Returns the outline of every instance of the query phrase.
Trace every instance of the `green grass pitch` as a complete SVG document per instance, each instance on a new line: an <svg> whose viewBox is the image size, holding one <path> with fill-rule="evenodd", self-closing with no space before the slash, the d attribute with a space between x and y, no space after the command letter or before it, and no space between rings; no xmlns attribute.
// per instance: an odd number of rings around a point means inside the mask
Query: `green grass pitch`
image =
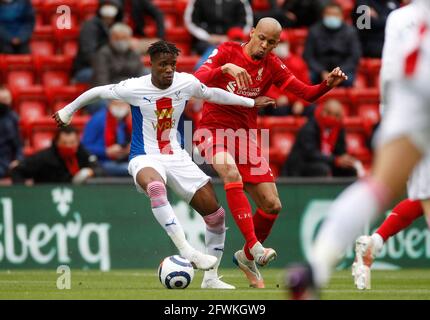
<svg viewBox="0 0 430 320"><path fill-rule="evenodd" d="M222 269L223 280L236 286L237 290L200 290L200 285L203 273L198 270L190 287L184 290L166 290L160 284L155 270L120 270L103 273L96 271L82 271L72 270L71 290L58 290L56 285L58 274L54 271L0 271L0 299L125 299L162 300L166 299L185 300L191 299L200 300L227 300L231 299L244 300L277 300L286 298L282 285L283 269L263 269L267 289L255 289L249 288L247 282L241 272L235 269ZM367 291L358 291L353 285L349 271L337 271L334 275L330 284L323 292L322 299L336 300L351 299L357 300L366 299L399 299L403 300L416 299L430 299L430 270L402 270L400 271L372 271L372 289Z"/></svg>

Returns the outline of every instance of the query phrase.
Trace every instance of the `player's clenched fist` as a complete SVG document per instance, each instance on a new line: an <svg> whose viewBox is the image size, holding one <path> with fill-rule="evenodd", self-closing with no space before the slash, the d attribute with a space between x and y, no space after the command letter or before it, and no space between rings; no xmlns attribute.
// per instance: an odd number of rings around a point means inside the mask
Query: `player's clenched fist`
<svg viewBox="0 0 430 320"><path fill-rule="evenodd" d="M252 80L251 77L247 71L247 70L243 68L231 63L228 63L222 66L222 72L230 75L234 78L235 78L237 84L240 90L241 89L247 88L252 84Z"/></svg>
<svg viewBox="0 0 430 320"><path fill-rule="evenodd" d="M255 103L254 107L258 108L262 108L272 106L276 107L276 103L274 99L264 96L260 96L255 99Z"/></svg>
<svg viewBox="0 0 430 320"><path fill-rule="evenodd" d="M64 110L60 110L52 115L52 117L55 121L56 122L58 127L63 127L68 125L71 121L71 117L62 112Z"/></svg>
<svg viewBox="0 0 430 320"><path fill-rule="evenodd" d="M327 85L330 87L335 87L337 86L345 80L349 79L348 78L344 72L339 68L341 67L336 67L332 72L328 74L327 79Z"/></svg>

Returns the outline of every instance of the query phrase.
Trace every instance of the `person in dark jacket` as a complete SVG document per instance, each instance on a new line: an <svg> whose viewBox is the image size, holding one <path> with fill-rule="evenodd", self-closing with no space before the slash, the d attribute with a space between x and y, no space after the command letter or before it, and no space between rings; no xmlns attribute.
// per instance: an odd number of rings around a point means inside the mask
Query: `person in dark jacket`
<svg viewBox="0 0 430 320"><path fill-rule="evenodd" d="M395 0L357 0L356 5L352 13L352 17L353 23L357 28L361 45L363 49L363 57L376 58L382 58L382 51L385 38L385 27L388 16L392 11L400 7L400 2ZM363 22L362 15L370 21L368 28L362 26L362 22L358 24L358 19ZM357 12L357 8L362 6L366 6L364 11Z"/></svg>
<svg viewBox="0 0 430 320"><path fill-rule="evenodd" d="M92 63L93 69L93 86L99 86L114 83L118 83L123 80L134 77L138 77L144 75L144 67L140 57L135 51L131 49L132 30L128 25L121 23L117 23L110 28L110 38L109 43L105 45L94 55Z"/></svg>
<svg viewBox="0 0 430 320"><path fill-rule="evenodd" d="M257 21L264 17L272 17L279 21L283 28L289 28L308 27L315 23L320 19L321 13L324 7L330 0L284 0L282 3L278 0L268 0L269 7L268 10L260 11L256 11L254 14L254 20Z"/></svg>
<svg viewBox="0 0 430 320"><path fill-rule="evenodd" d="M86 125L82 139L82 143L87 150L98 158L100 164L107 176L128 176L128 157L130 149L131 135L131 127L130 106L124 102L116 100L112 100L109 104L108 108L101 110L94 114L90 121Z"/></svg>
<svg viewBox="0 0 430 320"><path fill-rule="evenodd" d="M151 16L156 23L157 31L157 36L160 40L165 38L165 32L164 17L163 12L152 3L152 0L131 0L131 15L134 25L134 30L136 35L141 36L145 36L144 30L145 22L145 16Z"/></svg>
<svg viewBox="0 0 430 320"><path fill-rule="evenodd" d="M323 176L356 176L356 172L355 168L357 160L346 153L345 131L342 125L343 111L342 106L337 100L331 99L324 104L317 107L315 111L315 116L311 118L300 130L297 135L295 143L289 156L284 170L288 176L302 176L306 177Z"/></svg>
<svg viewBox="0 0 430 320"><path fill-rule="evenodd" d="M35 23L35 13L30 0L0 0L0 53L7 54L26 54L30 53L29 41L32 35Z"/></svg>
<svg viewBox="0 0 430 320"><path fill-rule="evenodd" d="M96 157L90 156L86 150L80 145L77 130L72 127L65 127L58 130L54 139L51 147L40 151L18 163L12 170L12 178L14 183L21 183L27 180L32 179L34 183L67 183L72 182L76 184L84 183L89 178L94 176L96 167Z"/></svg>
<svg viewBox="0 0 430 320"><path fill-rule="evenodd" d="M12 100L10 91L5 87L0 86L0 178L6 177L8 174L9 168L12 162L18 160L22 159L22 144L21 144L18 119L18 115L10 108Z"/></svg>
<svg viewBox="0 0 430 320"><path fill-rule="evenodd" d="M348 76L348 80L344 81L341 86L348 87L352 86L354 81L361 54L361 48L356 29L344 23L342 7L335 3L330 3L324 8L322 21L318 22L310 28L303 55L310 69L312 83L316 84L322 81L332 69L339 66L344 72Z"/></svg>
<svg viewBox="0 0 430 320"><path fill-rule="evenodd" d="M102 0L96 16L84 22L81 28L79 39L79 45L78 52L74 61L72 72L75 82L88 83L92 80L93 72L91 65L94 54L103 46L109 42L109 29L114 23L122 21L123 11L122 2L119 0Z"/></svg>
<svg viewBox="0 0 430 320"><path fill-rule="evenodd" d="M238 27L242 28L245 34L249 34L253 25L253 15L251 6L247 0L190 0L185 11L184 16L185 25L189 31L194 37L193 49L201 56L211 46L215 47L228 40L227 35L227 31L234 27Z"/></svg>

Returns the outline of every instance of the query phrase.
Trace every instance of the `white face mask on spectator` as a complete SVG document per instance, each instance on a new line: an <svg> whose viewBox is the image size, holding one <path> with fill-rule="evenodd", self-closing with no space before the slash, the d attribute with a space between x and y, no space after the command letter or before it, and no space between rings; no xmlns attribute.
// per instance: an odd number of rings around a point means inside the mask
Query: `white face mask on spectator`
<svg viewBox="0 0 430 320"><path fill-rule="evenodd" d="M111 114L117 119L120 120L124 118L128 115L129 110L128 108L120 107L111 107L110 110Z"/></svg>
<svg viewBox="0 0 430 320"><path fill-rule="evenodd" d="M102 17L111 18L115 17L118 13L118 9L116 6L108 4L104 5L103 5L100 10L100 14Z"/></svg>
<svg viewBox="0 0 430 320"><path fill-rule="evenodd" d="M285 42L284 43L277 44L279 45L274 49L274 53L280 58L283 59L288 57L290 53L290 48L289 43Z"/></svg>
<svg viewBox="0 0 430 320"><path fill-rule="evenodd" d="M130 41L126 40L115 40L117 41L112 41L111 44L114 49L120 52L126 52L130 47Z"/></svg>

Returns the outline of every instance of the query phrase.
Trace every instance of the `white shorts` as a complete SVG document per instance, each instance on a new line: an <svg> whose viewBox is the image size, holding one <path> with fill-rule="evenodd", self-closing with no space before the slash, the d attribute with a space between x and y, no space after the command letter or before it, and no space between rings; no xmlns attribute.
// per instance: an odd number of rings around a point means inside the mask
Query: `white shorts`
<svg viewBox="0 0 430 320"><path fill-rule="evenodd" d="M139 171L144 168L150 167L157 171L163 179L167 186L169 186L174 192L188 203L191 201L196 191L205 185L210 179L192 160L188 153L184 149L183 151L172 155L143 155L133 158L129 163L128 170L130 175L133 176L137 191L146 194L146 193L136 181L136 177Z"/></svg>
<svg viewBox="0 0 430 320"><path fill-rule="evenodd" d="M408 185L408 198L412 200L425 200L430 199L430 156L427 156L417 165L409 178Z"/></svg>
<svg viewBox="0 0 430 320"><path fill-rule="evenodd" d="M420 151L424 154L430 153L430 106L411 90L402 90L402 88L395 87L391 88L390 103L382 119L381 125L376 136L376 145L377 147L390 142L404 136L408 137Z"/></svg>

